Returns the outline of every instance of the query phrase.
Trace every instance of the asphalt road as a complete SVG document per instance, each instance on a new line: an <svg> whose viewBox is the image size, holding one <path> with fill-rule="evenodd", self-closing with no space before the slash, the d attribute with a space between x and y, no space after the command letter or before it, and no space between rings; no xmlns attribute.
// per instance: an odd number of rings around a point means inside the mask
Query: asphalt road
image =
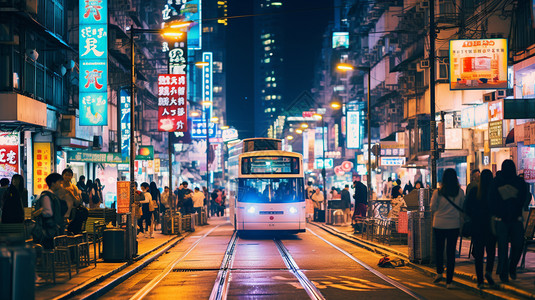
<svg viewBox="0 0 535 300"><path fill-rule="evenodd" d="M312 283L325 299L480 299L479 295L457 288L445 289L444 284L434 285L430 278L408 267L400 267L393 269L376 267L380 256L341 240L315 227L310 227L308 232L296 235L280 236L254 234L237 239L235 250L229 265L228 287L224 294L230 299L310 299L302 283L289 268L274 240L280 240L299 269ZM212 220L210 226L198 227L196 232L188 237L157 260L100 298L113 299L209 299L221 268L223 259L233 232L232 226L225 220ZM396 287L366 268L371 267L403 289ZM342 252L326 242L326 240L346 252ZM364 266L348 256L347 254L362 262Z"/></svg>

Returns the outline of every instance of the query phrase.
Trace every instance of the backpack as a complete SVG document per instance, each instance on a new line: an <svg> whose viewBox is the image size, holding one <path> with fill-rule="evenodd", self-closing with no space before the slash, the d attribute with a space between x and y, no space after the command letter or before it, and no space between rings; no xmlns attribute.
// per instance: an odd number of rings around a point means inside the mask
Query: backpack
<svg viewBox="0 0 535 300"><path fill-rule="evenodd" d="M33 210L37 211L42 208L43 203L43 199L45 195L49 197L53 213L53 217L44 217L41 213L34 217L35 224L32 230L31 229L31 234L35 243L42 244L44 241L49 240L60 233L62 229L63 225L63 217L67 209L67 205L65 204L65 210L63 211L62 203L61 202L66 202L60 200L52 193L48 191L43 191L40 196L38 200L34 204L35 209Z"/></svg>
<svg viewBox="0 0 535 300"><path fill-rule="evenodd" d="M83 224L87 221L88 217L88 210L85 206L79 205L74 209L75 211L74 217L68 225L67 230L72 233L75 234L80 234L82 231Z"/></svg>

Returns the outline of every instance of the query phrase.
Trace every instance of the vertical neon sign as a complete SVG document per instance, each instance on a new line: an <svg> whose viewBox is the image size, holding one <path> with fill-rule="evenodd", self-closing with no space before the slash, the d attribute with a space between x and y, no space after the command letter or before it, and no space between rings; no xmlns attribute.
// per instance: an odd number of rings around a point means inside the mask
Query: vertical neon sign
<svg viewBox="0 0 535 300"><path fill-rule="evenodd" d="M120 107L121 117L120 122L121 144L121 154L123 158L129 157L130 153L130 112L131 98L127 90L121 89L120 92Z"/></svg>
<svg viewBox="0 0 535 300"><path fill-rule="evenodd" d="M79 0L79 62L80 68L79 83L79 95L80 125L87 126L100 126L107 125L107 47L107 30L107 18L108 14L107 7L107 0Z"/></svg>
<svg viewBox="0 0 535 300"><path fill-rule="evenodd" d="M203 62L208 62L207 66L203 66L202 75L202 81L203 87L202 86L203 97L202 95L203 102L208 102L212 103L213 99L212 86L213 88L213 66L212 62L213 56L212 52L203 52L202 56L203 58ZM205 107L205 115L210 119L212 115L212 109L213 105L208 106L210 107Z"/></svg>

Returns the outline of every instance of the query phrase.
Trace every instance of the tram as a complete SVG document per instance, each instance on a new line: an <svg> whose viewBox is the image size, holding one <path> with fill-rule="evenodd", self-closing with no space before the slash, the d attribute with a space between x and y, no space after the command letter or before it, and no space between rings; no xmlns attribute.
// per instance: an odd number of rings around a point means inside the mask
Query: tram
<svg viewBox="0 0 535 300"><path fill-rule="evenodd" d="M280 150L281 140L256 138L244 140L234 148L233 155L229 156L230 187L231 194L229 206L230 210L230 219L238 233L246 231L282 231L290 233L305 232L306 228L304 177L301 154ZM235 169L231 171L233 165ZM230 173L234 173L235 177Z"/></svg>

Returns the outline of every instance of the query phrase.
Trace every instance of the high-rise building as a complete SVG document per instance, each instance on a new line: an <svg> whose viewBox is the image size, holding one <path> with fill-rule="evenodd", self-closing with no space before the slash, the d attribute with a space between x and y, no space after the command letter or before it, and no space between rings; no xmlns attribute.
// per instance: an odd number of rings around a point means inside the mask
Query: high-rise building
<svg viewBox="0 0 535 300"><path fill-rule="evenodd" d="M256 0L254 10L255 15L254 26L254 76L255 108L255 136L260 137L265 136L274 137L275 133L273 126L275 120L279 114L283 103L282 95L283 87L283 46L282 44L284 31L281 12L284 1L264 0Z"/></svg>

